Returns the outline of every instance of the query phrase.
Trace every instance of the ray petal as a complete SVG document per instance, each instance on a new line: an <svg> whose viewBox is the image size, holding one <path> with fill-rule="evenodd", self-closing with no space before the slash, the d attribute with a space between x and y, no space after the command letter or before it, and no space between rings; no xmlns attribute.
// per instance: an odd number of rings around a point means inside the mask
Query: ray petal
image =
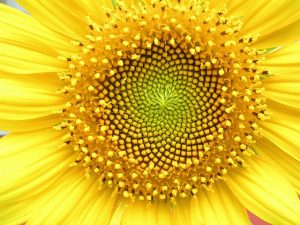
<svg viewBox="0 0 300 225"><path fill-rule="evenodd" d="M229 15L235 17L242 17L244 25L241 31L241 35L255 34L259 34L260 36L258 40L255 44L256 47L263 48L267 48L279 46L299 40L300 13L298 13L300 9L300 2L292 0L246 0L248 1L240 0L228 0L222 1L216 0L212 0L212 7L219 7L226 3Z"/></svg>
<svg viewBox="0 0 300 225"><path fill-rule="evenodd" d="M224 182L221 181L213 185L215 186L214 190L210 191L201 191L197 199L192 199L192 217L199 217L197 221L194 221L193 225L200 224L222 224L226 225L237 224L249 224L249 221L245 207L241 205L237 199L228 188Z"/></svg>
<svg viewBox="0 0 300 225"><path fill-rule="evenodd" d="M300 220L300 206L298 197L292 186L284 176L284 174L278 172L272 164L268 163L261 159L253 157L247 161L249 167L243 170L236 170L231 173L226 182L236 197L242 204L242 205L267 222L273 224L284 224L291 225L298 224Z"/></svg>
<svg viewBox="0 0 300 225"><path fill-rule="evenodd" d="M280 48L265 55L265 60L260 64L276 75L271 76L263 80L263 87L265 87L265 91L263 94L268 98L286 105L296 108L300 109L300 75L300 44L296 43Z"/></svg>

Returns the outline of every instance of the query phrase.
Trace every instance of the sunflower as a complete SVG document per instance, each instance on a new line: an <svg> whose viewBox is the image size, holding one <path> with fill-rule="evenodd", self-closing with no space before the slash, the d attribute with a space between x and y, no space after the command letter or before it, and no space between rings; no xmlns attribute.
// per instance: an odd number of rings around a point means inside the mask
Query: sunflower
<svg viewBox="0 0 300 225"><path fill-rule="evenodd" d="M300 104L300 47L299 41L300 13L300 2L293 0L235 0L213 1L148 0L138 1L80 0L72 1L62 0L43 1L19 0L20 4L27 10L28 15L1 4L0 103L0 129L10 133L0 140L0 224L25 224L150 225L216 225L249 224L246 208L271 224L300 224L300 208L298 196L300 192L300 124L299 114Z"/></svg>

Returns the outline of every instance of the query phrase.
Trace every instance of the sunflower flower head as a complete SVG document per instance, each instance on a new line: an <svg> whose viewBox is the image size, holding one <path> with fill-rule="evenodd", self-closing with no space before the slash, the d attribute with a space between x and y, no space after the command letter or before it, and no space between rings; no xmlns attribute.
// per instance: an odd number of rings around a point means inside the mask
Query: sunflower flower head
<svg viewBox="0 0 300 225"><path fill-rule="evenodd" d="M300 16L290 8L289 12L294 17L276 20L277 28L270 22L259 26L254 15L267 16L259 13L261 9L278 9L288 3L300 10L300 4L288 0L276 1L262 0L266 6L253 0L246 1L234 0L224 2L199 0L145 0L141 1L129 0L108 1L104 0L53 1L49 2L20 0L30 15L26 15L0 5L0 12L8 18L0 17L1 26L7 31L0 33L1 46L5 51L0 54L0 88L4 90L0 98L0 104L4 109L0 114L0 129L12 132L0 140L0 169L6 173L0 179L4 181L0 186L0 220L8 224L25 223L31 224L142 225L221 225L249 224L246 208L271 223L293 225L300 223L300 207L299 203L300 177L297 172L300 168L299 140L300 136L299 117L300 71L298 35L293 26L300 25ZM286 42L282 33L286 33Z"/></svg>
<svg viewBox="0 0 300 225"><path fill-rule="evenodd" d="M148 6L140 3L129 6L120 1L115 4L116 12L104 8L106 17L104 24L99 24L88 18L89 31L84 40L71 42L79 49L78 53L67 58L69 70L58 75L65 82L65 86L58 91L69 100L60 113L62 120L56 129L66 129L65 144L74 150L77 156L73 164L84 168L87 176L95 174L99 182L118 189L125 197L151 200L168 198L173 201L178 197L195 196L202 187L208 189L217 179L223 179L229 168L245 167L243 157L252 155L251 145L262 130L256 122L268 118L265 101L261 94L263 90L261 83L262 76L268 73L257 68L261 53L249 45L256 40L256 36L238 37L243 21L226 17L226 8L208 11L208 2L189 2L153 1Z"/></svg>

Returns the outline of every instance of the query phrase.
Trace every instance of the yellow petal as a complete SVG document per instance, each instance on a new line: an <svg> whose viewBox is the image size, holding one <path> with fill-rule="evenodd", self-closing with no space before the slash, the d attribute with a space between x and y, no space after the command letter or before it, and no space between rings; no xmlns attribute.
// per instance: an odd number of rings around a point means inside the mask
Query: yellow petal
<svg viewBox="0 0 300 225"><path fill-rule="evenodd" d="M11 134L5 137L0 141L1 155L0 167L1 171L0 198L0 217L14 224L20 224L27 220L26 224L98 224L107 224L114 204L112 190L109 189L99 192L98 187L98 183L94 178L86 179L81 168L71 168L68 166L73 160L73 154L66 149L57 149L62 133L58 132L45 130L23 134Z"/></svg>
<svg viewBox="0 0 300 225"><path fill-rule="evenodd" d="M48 179L47 175L49 175L52 170L49 168L55 167L52 169L61 168L66 165L65 162L70 157L70 153L57 147L62 143L61 137L64 133L52 130L51 128L32 132L20 133L12 133L5 136L0 139L0 148L1 150L0 155L1 159L0 164L2 173L0 174L1 180L0 194L5 194L0 197L3 198L16 195L17 187L21 187L25 189L34 183L26 183L29 181L39 182L34 178L40 177L42 179ZM12 189L16 192L11 193L7 191ZM60 159L61 163L57 164Z"/></svg>
<svg viewBox="0 0 300 225"><path fill-rule="evenodd" d="M299 114L300 116L300 111L270 100L267 103L269 111L272 113L270 119L259 124L263 129L263 136L268 139L281 149L299 161L300 161L300 152L299 148L300 144L300 121Z"/></svg>
<svg viewBox="0 0 300 225"><path fill-rule="evenodd" d="M300 14L299 15L300 5L300 1L290 0L259 0L261 1L253 0L224 0L226 1L212 0L212 6L219 6L225 3L227 4L228 12L229 16L242 17L244 24L240 34L260 34L259 40L255 43L255 47L266 48L279 46L299 40Z"/></svg>
<svg viewBox="0 0 300 225"><path fill-rule="evenodd" d="M68 165L72 160L70 152L57 148L60 142L60 136L59 132L53 132L53 130L41 130L43 131L14 134L10 134L0 139L0 180L0 216L2 224L21 224L28 220L31 215L37 208L42 207L36 199L46 191L60 175L64 169L68 168Z"/></svg>
<svg viewBox="0 0 300 225"><path fill-rule="evenodd" d="M45 82L40 82L37 74L36 80L23 78L23 79L8 79L1 79L0 75L0 105L1 109L0 114L0 120L22 120L31 119L48 115L53 114L53 111L61 108L64 101L60 96L55 93L58 87L51 85L50 81L48 86ZM4 129L1 126L0 129ZM51 81L51 77L49 80Z"/></svg>
<svg viewBox="0 0 300 225"><path fill-rule="evenodd" d="M40 25L38 27L37 22L31 20L29 16L1 4L0 9L1 23L0 28L0 46L1 50L0 55L0 72L21 73L30 73L53 72L62 71L66 69L67 63L57 59L58 54L57 51L50 47L53 45L49 42L53 41L55 43L58 38L50 33ZM42 35L34 35L37 33L41 33L46 33ZM44 36L54 37L52 38L46 38L43 40ZM22 28L24 27L31 27L29 28ZM12 25L20 23L17 25Z"/></svg>
<svg viewBox="0 0 300 225"><path fill-rule="evenodd" d="M253 157L247 161L249 168L245 169L238 169L232 172L226 181L226 182L236 197L242 204L242 205L261 218L271 224L279 224L294 225L300 223L300 206L298 197L292 186L286 179L283 174L279 173L272 164L268 164L264 160Z"/></svg>
<svg viewBox="0 0 300 225"><path fill-rule="evenodd" d="M0 208L0 215L1 223L6 225L10 225L23 224L23 222L28 220L28 219L32 213L36 208L36 207L32 206L35 204L30 204L30 202L22 202L20 203L6 204L5 206Z"/></svg>
<svg viewBox="0 0 300 225"><path fill-rule="evenodd" d="M191 199L189 198L187 199L180 199L172 208L172 220L174 225L191 225L192 223L193 218L193 214L191 214Z"/></svg>
<svg viewBox="0 0 300 225"><path fill-rule="evenodd" d="M117 200L118 203L117 203L113 212L110 220L109 225L120 225L121 223L125 208L126 207L125 204L121 204L124 203Z"/></svg>
<svg viewBox="0 0 300 225"><path fill-rule="evenodd" d="M295 159L284 152L270 141L266 138L262 138L257 140L257 143L253 146L258 155L262 157L266 162L268 162L272 163L277 166L280 172L285 174L286 179L294 186L297 193L300 194L300 162L296 160Z"/></svg>
<svg viewBox="0 0 300 225"><path fill-rule="evenodd" d="M71 207L72 209L76 209L76 204L86 197L82 194L85 192L87 193L91 191L91 185L88 181L84 183L85 180L83 176L77 176L71 168L65 167L69 170L62 171L58 179L50 186L38 196L32 199L33 202L39 202L39 205L43 205L43 207L35 209L31 214L30 219L26 221L26 224L60 224L66 220L67 216L65 213L72 213ZM63 209L60 207L64 207Z"/></svg>
<svg viewBox="0 0 300 225"><path fill-rule="evenodd" d="M139 224L148 225L169 225L174 224L174 220L172 220L171 215L172 217L171 211L172 211L170 203L160 202L156 202L153 204L148 203L150 202L138 200L134 202L128 202L126 207L124 211L123 217L121 223L123 225L141 225Z"/></svg>
<svg viewBox="0 0 300 225"><path fill-rule="evenodd" d="M149 203L145 201L137 200L137 201L133 203L129 203L127 207L125 209L121 224L124 225L137 225L142 224L149 225L151 224L156 225L155 220L155 211L154 206Z"/></svg>
<svg viewBox="0 0 300 225"><path fill-rule="evenodd" d="M267 58L261 64L275 74L274 76L271 76L263 80L263 85L266 89L263 94L268 98L286 105L300 109L300 75L300 43L286 46L278 49L264 56Z"/></svg>
<svg viewBox="0 0 300 225"><path fill-rule="evenodd" d="M23 42L25 46L36 46L37 42L43 46L47 50L51 49L50 52L68 53L76 51L76 48L70 43L70 39L51 30L42 25L31 16L11 7L1 4L0 7L0 33L1 41L10 41L10 43L20 45L20 42ZM41 48L40 46L37 48Z"/></svg>
<svg viewBox="0 0 300 225"><path fill-rule="evenodd" d="M299 50L300 52L300 43L295 43L282 47L277 48L267 54L263 55L265 56L265 60L262 61L261 65L266 67L277 74L288 75L290 71L291 72L300 71L300 61L299 59L300 55Z"/></svg>
<svg viewBox="0 0 300 225"><path fill-rule="evenodd" d="M48 116L40 117L32 119L20 120L17 119L9 120L0 119L0 130L6 131L9 132L28 132L37 130L41 130L46 128L50 128L62 121L61 120L57 115L53 114Z"/></svg>
<svg viewBox="0 0 300 225"><path fill-rule="evenodd" d="M85 12L80 6L79 1L57 0L48 1L38 0L34 1L28 0L18 0L17 2L29 12L33 17L46 26L51 29L57 32L70 38L70 40L79 39L83 38L87 34L88 26L86 22L86 18L89 14L89 12Z"/></svg>
<svg viewBox="0 0 300 225"><path fill-rule="evenodd" d="M49 190L39 197L38 201L39 201L43 204L42 208L36 210L26 224L35 225L43 224L47 225L58 224L100 224L107 225L110 219L110 216L112 212L112 208L115 203L116 196L109 187L105 187L99 191L97 180L93 177L86 179L81 168L74 168L72 167L62 174L58 180L53 184Z"/></svg>
<svg viewBox="0 0 300 225"><path fill-rule="evenodd" d="M156 213L156 224L159 225L172 225L173 221L171 217L171 209L170 204L162 202L160 202L157 204Z"/></svg>
<svg viewBox="0 0 300 225"><path fill-rule="evenodd" d="M265 87L265 91L263 93L264 96L285 105L299 109L300 109L300 78L299 73L294 72L296 73L286 73L283 75L276 75L268 78L263 81L263 87Z"/></svg>
<svg viewBox="0 0 300 225"><path fill-rule="evenodd" d="M0 56L0 71L3 71L13 73L33 73L54 72L58 72L65 71L67 67L65 62L57 59L56 56L47 54L49 53L46 47L39 43L34 43L36 49L30 49L30 47L24 47L25 43L20 39L16 44L4 42L2 41L0 44L1 51ZM17 45L17 43L23 45L21 46Z"/></svg>
<svg viewBox="0 0 300 225"><path fill-rule="evenodd" d="M225 183L220 181L214 185L214 191L201 191L197 199L192 199L191 213L192 218L199 216L198 221L194 221L193 225L202 224L216 224L229 225L233 224L248 225L249 221L245 207L240 204L236 197L232 194L231 190L227 187ZM203 221L201 221L201 217Z"/></svg>
<svg viewBox="0 0 300 225"><path fill-rule="evenodd" d="M102 10L104 6L104 8L113 9L113 1L111 0L100 0L102 1L94 0L79 0L78 3L82 9L86 14L87 15L91 17L93 21L100 23L103 23L106 16L103 10Z"/></svg>
<svg viewBox="0 0 300 225"><path fill-rule="evenodd" d="M117 195L116 194L111 188L105 187L101 190L98 190L96 187L90 194L90 198L95 200L91 200L91 207L87 210L81 212L81 216L82 217L77 220L73 218L72 222L69 224L74 224L78 225L85 224L99 224L108 225L110 222L111 216L113 212L116 199Z"/></svg>

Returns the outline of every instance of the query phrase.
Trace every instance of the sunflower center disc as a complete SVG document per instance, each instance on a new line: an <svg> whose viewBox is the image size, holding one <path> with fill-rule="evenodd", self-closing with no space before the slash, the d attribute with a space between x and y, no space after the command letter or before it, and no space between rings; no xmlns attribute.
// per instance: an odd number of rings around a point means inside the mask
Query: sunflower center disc
<svg viewBox="0 0 300 225"><path fill-rule="evenodd" d="M260 77L265 71L256 70L259 52L248 45L256 38L250 37L237 40L235 35L240 29L239 19L229 19L224 17L225 10L208 10L207 5L198 1L188 3L170 3L162 1L154 1L151 5L145 6L141 4L128 8L120 1L115 12L106 11L107 21L103 25L88 20L89 30L85 40L72 42L80 49L79 53L68 58L69 71L58 75L67 84L59 91L65 95L68 102L62 112L62 123L55 127L61 129L66 128L65 144L77 153L73 165L84 167L87 176L96 176L100 183L114 187L126 197L143 200L168 199L174 202L178 195L183 197L196 195L200 188L210 188L212 183L219 179L223 179L229 168L243 166L244 162L243 157L252 155L251 144L255 142L254 138L261 131L256 122L268 118L264 101L261 96Z"/></svg>
<svg viewBox="0 0 300 225"><path fill-rule="evenodd" d="M222 92L216 88L223 80L216 75L201 75L195 71L195 63L201 65L201 60L194 57L186 50L172 47L166 44L161 44L140 55L139 61L123 59L124 65L117 67L116 75L108 79L97 88L101 91L106 87L110 89L105 96L110 105L99 119L103 119L102 125L107 124L107 133L118 136L118 148L124 151L126 157L137 160L140 167L144 170L153 165L155 171L159 172L163 171L174 170L174 166L186 165L187 161L198 160L198 150L203 149L203 145L209 141L209 137L221 126L221 122L225 120L223 116L221 104L216 101ZM157 52L163 52L158 56Z"/></svg>

